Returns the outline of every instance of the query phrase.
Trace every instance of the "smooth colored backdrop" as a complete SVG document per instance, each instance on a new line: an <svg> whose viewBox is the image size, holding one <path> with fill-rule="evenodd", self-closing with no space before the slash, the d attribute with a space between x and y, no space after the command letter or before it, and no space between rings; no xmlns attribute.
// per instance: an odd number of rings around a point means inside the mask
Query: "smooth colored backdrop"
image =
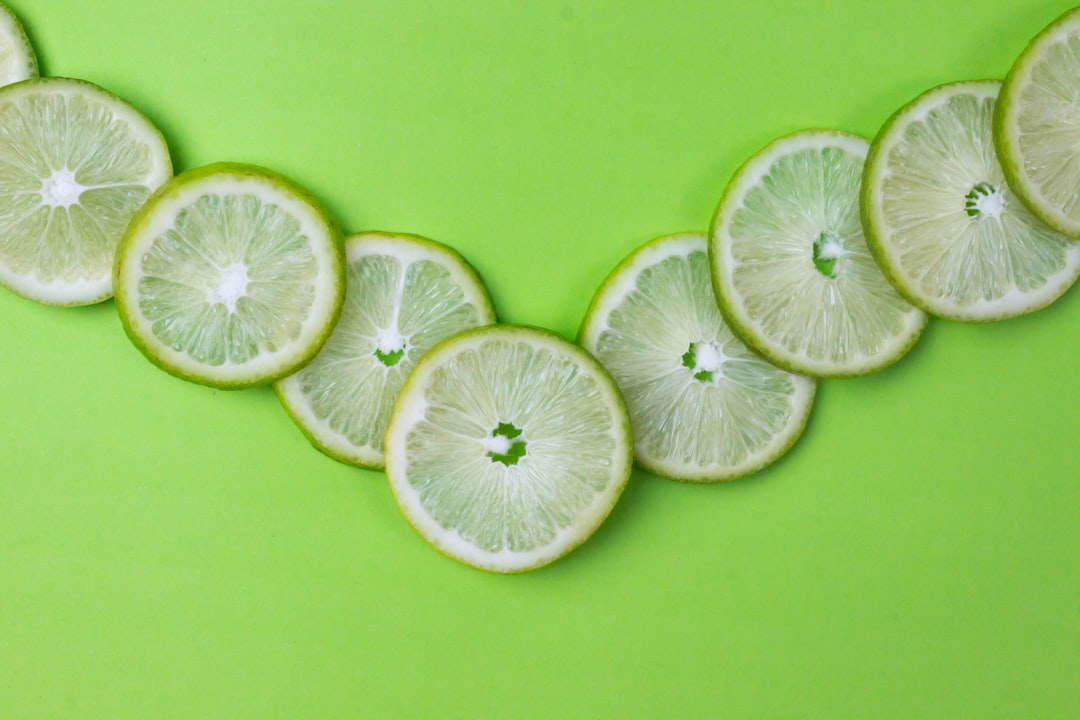
<svg viewBox="0 0 1080 720"><path fill-rule="evenodd" d="M525 576L500 578L461 567L430 549L400 516L382 475L340 465L311 449L268 391L218 392L176 380L147 363L123 335L112 303L76 310L47 309L0 291L0 718L70 718L1062 718L1080 718L1080 289L1033 316L984 327L932 322L918 347L896 367L871 378L823 383L807 434L788 457L755 477L714 488L680 485L637 472L609 521L589 543L552 567ZM930 86L954 80L1003 76L1028 39L1068 7L1062 1L786 1L256 0L10 0L32 35L45 73L93 80L139 106L165 132L178 171L220 160L252 161L284 172L322 197L348 232L378 229L426 234L461 250L486 278L502 319L574 334L595 289L621 257L654 235L706 227L726 181L745 158L779 134L816 125L872 135L894 110Z"/></svg>

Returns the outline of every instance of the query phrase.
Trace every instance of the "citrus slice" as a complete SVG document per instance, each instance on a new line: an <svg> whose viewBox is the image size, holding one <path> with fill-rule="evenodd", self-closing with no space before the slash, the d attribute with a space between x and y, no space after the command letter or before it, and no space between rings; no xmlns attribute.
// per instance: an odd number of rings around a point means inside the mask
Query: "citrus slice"
<svg viewBox="0 0 1080 720"><path fill-rule="evenodd" d="M1035 37L1017 59L1004 81L994 116L994 140L1005 175L1011 188L1036 216L1058 231L1074 237L1080 237L1080 7L1064 14Z"/></svg>
<svg viewBox="0 0 1080 720"><path fill-rule="evenodd" d="M133 219L118 251L116 271L116 303L125 329L132 341L153 363L182 378L225 389L241 388L268 382L293 373L314 356L330 334L344 297L344 269L341 233L313 196L283 177L255 166L224 163L182 173L159 189Z"/></svg>
<svg viewBox="0 0 1080 720"><path fill-rule="evenodd" d="M812 130L779 138L748 160L728 185L713 220L709 251L714 285L721 308L731 327L744 341L776 365L797 373L821 377L850 377L877 371L897 361L917 341L926 323L926 314L911 305L894 289L876 265L864 238L859 215L859 187L868 144L863 138L834 131Z"/></svg>
<svg viewBox="0 0 1080 720"><path fill-rule="evenodd" d="M815 394L815 381L783 370L761 359L732 334L718 310L710 278L706 237L689 233L659 238L638 249L618 266L599 289L582 325L580 341L613 375L626 401L634 431L636 461L646 469L663 476L687 482L714 482L746 475L774 461L794 444L805 426Z"/></svg>
<svg viewBox="0 0 1080 720"><path fill-rule="evenodd" d="M112 271L116 248L131 217L150 194L173 173L167 147L159 131L133 107L97 86L78 80L45 77L0 88L0 283L26 298L50 305L86 305L107 299L113 292Z"/></svg>
<svg viewBox="0 0 1080 720"><path fill-rule="evenodd" d="M346 295L342 315L330 337L313 361L300 371L276 383L275 388L286 410L317 449L337 459L365 467L380 468L384 465L383 440L394 403L405 379L418 360L435 344L466 329L495 322L494 312L482 280L463 258L451 249L424 238L400 234L366 233L346 239Z"/></svg>
<svg viewBox="0 0 1080 720"><path fill-rule="evenodd" d="M38 77L38 66L35 54L26 35L24 28L13 12L4 4L0 2L0 86Z"/></svg>
<svg viewBox="0 0 1080 720"><path fill-rule="evenodd" d="M1080 272L1080 244L1054 231L1035 217L1009 190L994 151L991 128L993 111L1000 84L997 80L948 84L928 91L897 112L880 131L871 148L865 170L862 206L869 244L881 267L907 299L933 315L960 321L990 321L1023 314L1048 304L1068 289Z"/></svg>
<svg viewBox="0 0 1080 720"><path fill-rule="evenodd" d="M466 331L438 345L420 360L400 392L386 437L386 467L390 485L406 518L428 542L445 554L471 566L496 572L519 572L549 564L586 540L606 517L622 492L632 466L633 442L625 405L611 376L587 352L547 331L513 326L494 326Z"/></svg>

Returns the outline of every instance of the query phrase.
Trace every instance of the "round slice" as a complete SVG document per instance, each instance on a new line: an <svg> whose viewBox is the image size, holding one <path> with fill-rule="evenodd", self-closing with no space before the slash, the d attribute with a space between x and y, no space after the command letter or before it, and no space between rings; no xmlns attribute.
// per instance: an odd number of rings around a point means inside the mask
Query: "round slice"
<svg viewBox="0 0 1080 720"><path fill-rule="evenodd" d="M178 377L225 389L236 389L268 382L292 373L314 357L330 333L339 314L344 294L344 263L340 231L312 195L276 173L252 166L224 163L182 173L157 191L132 221L118 251L116 270L117 308L128 336L151 361Z"/></svg>
<svg viewBox="0 0 1080 720"><path fill-rule="evenodd" d="M364 467L380 468L384 466L383 440L395 400L405 380L417 362L433 345L468 328L495 323L495 314L482 280L461 256L445 246L417 236L366 232L346 239L346 297L342 315L330 337L314 360L299 371L274 385L285 408L316 448L337 459Z"/></svg>
<svg viewBox="0 0 1080 720"><path fill-rule="evenodd" d="M551 333L537 329L508 326L493 326L464 332L438 345L420 360L400 393L386 437L386 467L390 485L405 516L423 537L444 554L471 566L497 572L520 572L551 563L586 540L605 519L621 493L632 468L633 442L625 405L611 376L585 351Z"/></svg>
<svg viewBox="0 0 1080 720"><path fill-rule="evenodd" d="M713 221L709 249L713 281L722 310L734 332L770 361L793 372L820 377L852 377L878 371L901 358L917 340L928 318L898 293L877 267L864 239L859 213L859 187L868 144L863 138L834 131L816 130L780 137L746 162L728 185Z"/></svg>
<svg viewBox="0 0 1080 720"><path fill-rule="evenodd" d="M634 433L636 461L651 472L680 481L713 482L744 476L776 460L796 442L806 424L815 392L815 381L786 371L761 359L732 334L719 312L711 284L705 235L688 233L656 239L634 252L607 278L594 299L581 328L580 341L613 375L628 405Z"/></svg>
<svg viewBox="0 0 1080 720"><path fill-rule="evenodd" d="M1039 218L1058 231L1074 237L1080 237L1080 7L1064 14L1035 37L1015 62L1004 82L994 116L994 140L1008 182L1014 192Z"/></svg>
<svg viewBox="0 0 1080 720"><path fill-rule="evenodd" d="M132 216L154 190L173 174L167 146L159 131L133 107L99 87L83 81L58 78L47 78L17 83L0 89L0 283L22 296L50 305L85 305L105 300L113 294L112 272L116 248Z"/></svg>
<svg viewBox="0 0 1080 720"><path fill-rule="evenodd" d="M0 2L0 86L38 77L38 66L35 54L31 46L21 23L11 10Z"/></svg>
<svg viewBox="0 0 1080 720"><path fill-rule="evenodd" d="M1069 288L1080 272L1080 244L1053 230L1036 218L1009 190L992 144L992 113L1001 83L995 81L953 83L931 90L897 112L881 130L871 149L864 173L862 208L868 241L880 265L906 299L934 315L958 321L990 321L1019 315L1047 305Z"/></svg>

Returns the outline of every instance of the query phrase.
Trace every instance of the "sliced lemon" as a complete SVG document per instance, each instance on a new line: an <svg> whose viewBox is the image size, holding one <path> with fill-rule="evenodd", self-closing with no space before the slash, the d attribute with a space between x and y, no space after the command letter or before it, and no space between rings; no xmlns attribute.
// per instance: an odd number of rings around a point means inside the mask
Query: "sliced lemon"
<svg viewBox="0 0 1080 720"><path fill-rule="evenodd" d="M179 377L220 388L240 388L265 383L295 372L314 357L331 332L344 297L344 267L341 232L313 196L282 176L254 166L225 163L185 172L162 187L134 217L118 253L116 272L117 307L128 335L149 360Z"/></svg>
<svg viewBox="0 0 1080 720"><path fill-rule="evenodd" d="M418 236L368 232L346 239L346 297L342 315L326 344L312 362L297 373L277 382L275 387L286 410L316 447L336 459L366 467L380 468L384 465L383 439L398 392L419 359L435 344L461 331L496 321L487 292L478 275L458 253L443 245Z"/></svg>

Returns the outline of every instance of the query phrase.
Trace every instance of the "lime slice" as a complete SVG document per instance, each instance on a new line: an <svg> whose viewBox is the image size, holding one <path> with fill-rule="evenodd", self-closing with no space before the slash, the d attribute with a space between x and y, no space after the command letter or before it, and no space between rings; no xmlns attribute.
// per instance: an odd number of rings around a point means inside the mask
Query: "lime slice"
<svg viewBox="0 0 1080 720"><path fill-rule="evenodd" d="M346 239L346 295L342 315L329 339L313 361L297 373L277 382L275 387L285 409L317 448L338 460L366 467L380 468L384 465L383 440L393 406L406 377L420 358L437 343L464 330L495 322L495 315L481 279L460 255L443 245L415 236L366 232Z"/></svg>
<svg viewBox="0 0 1080 720"><path fill-rule="evenodd" d="M340 311L345 291L341 233L313 196L281 176L254 166L225 163L185 172L161 187L137 214L121 242L116 269L117 308L130 339L153 363L182 378L217 387L232 389L261 384L290 374L313 358L330 333Z"/></svg>
<svg viewBox="0 0 1080 720"><path fill-rule="evenodd" d="M472 566L496 572L519 572L549 564L586 540L604 520L620 495L632 468L633 441L625 406L612 377L585 351L546 331L512 326L494 326L464 332L438 345L420 360L399 396L386 437L386 464L390 485L405 516L428 542L446 555Z"/></svg>
<svg viewBox="0 0 1080 720"><path fill-rule="evenodd" d="M112 293L112 270L116 248L131 217L153 191L173 173L167 147L158 130L136 110L112 94L83 81L46 77L0 88L0 283L22 296L51 305L86 305L107 299Z"/></svg>
<svg viewBox="0 0 1080 720"><path fill-rule="evenodd" d="M36 58L22 25L13 12L4 4L0 2L0 86L38 77L38 67Z"/></svg>
<svg viewBox="0 0 1080 720"><path fill-rule="evenodd" d="M1019 198L1042 220L1056 230L1071 236L1080 237L1080 7L1066 13L1036 36L1018 58L1004 81L994 117L994 140L1008 183Z"/></svg>
<svg viewBox="0 0 1080 720"><path fill-rule="evenodd" d="M714 217L709 248L714 282L720 306L732 329L748 344L778 366L797 373L821 377L850 377L877 371L900 359L917 340L926 322L926 314L909 304L890 284L874 262L864 238L859 215L860 178L869 143L861 138L839 132L815 130L797 133L776 140L746 162L728 185Z"/></svg>
<svg viewBox="0 0 1080 720"><path fill-rule="evenodd" d="M660 238L644 245L621 263L600 288L586 316L580 334L581 343L612 373L627 403L633 427L636 459L647 470L673 479L692 482L713 482L747 475L780 457L800 436L812 406L816 383L812 379L786 372L761 359L732 334L718 310L711 283L705 236L689 233Z"/></svg>
<svg viewBox="0 0 1080 720"><path fill-rule="evenodd" d="M1027 313L1051 302L1071 286L1080 271L1080 245L1046 226L1028 211L1010 192L994 151L991 128L993 110L1000 85L998 81L959 82L930 90L896 113L885 125L873 143L865 171L862 209L870 246L882 268L905 297L933 315L960 321L990 321Z"/></svg>

